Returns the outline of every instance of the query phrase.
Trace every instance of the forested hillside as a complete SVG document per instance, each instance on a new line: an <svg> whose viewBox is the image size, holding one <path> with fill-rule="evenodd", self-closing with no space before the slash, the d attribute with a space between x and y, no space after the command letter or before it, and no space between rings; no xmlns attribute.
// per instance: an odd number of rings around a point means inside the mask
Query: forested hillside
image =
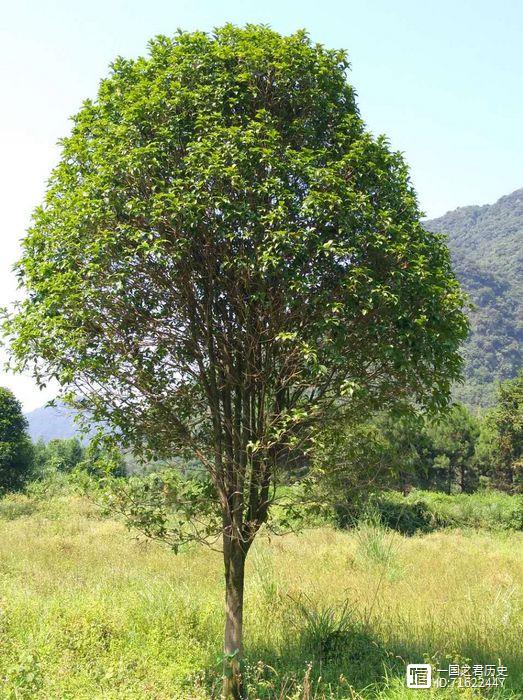
<svg viewBox="0 0 523 700"><path fill-rule="evenodd" d="M429 230L447 233L457 274L476 307L471 313L472 332L465 346L466 366L466 384L456 390L457 397L469 405L486 406L493 402L495 382L513 377L522 365L523 317L523 188L498 200L494 205L461 207L439 218L424 222Z"/></svg>

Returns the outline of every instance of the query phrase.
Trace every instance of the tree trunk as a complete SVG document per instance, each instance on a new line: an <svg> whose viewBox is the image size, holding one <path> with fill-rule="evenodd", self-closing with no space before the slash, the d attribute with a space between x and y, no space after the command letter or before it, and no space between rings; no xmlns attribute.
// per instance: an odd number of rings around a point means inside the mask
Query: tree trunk
<svg viewBox="0 0 523 700"><path fill-rule="evenodd" d="M244 700L244 695L240 664L243 653L242 639L243 635L243 604L245 560L246 556L242 543L224 534L225 589L226 587L225 606L224 668L223 689L223 699L228 700Z"/></svg>
<svg viewBox="0 0 523 700"><path fill-rule="evenodd" d="M401 493L405 496L409 495L408 494L407 483L407 478L405 472L400 471L399 476L399 484Z"/></svg>
<svg viewBox="0 0 523 700"><path fill-rule="evenodd" d="M509 466L507 472L508 492L511 494L515 493L514 492L514 470L511 462L510 461Z"/></svg>
<svg viewBox="0 0 523 700"><path fill-rule="evenodd" d="M464 493L465 491L465 486L466 488L465 481L466 481L465 477L466 469L464 464L460 465L460 484L461 492Z"/></svg>

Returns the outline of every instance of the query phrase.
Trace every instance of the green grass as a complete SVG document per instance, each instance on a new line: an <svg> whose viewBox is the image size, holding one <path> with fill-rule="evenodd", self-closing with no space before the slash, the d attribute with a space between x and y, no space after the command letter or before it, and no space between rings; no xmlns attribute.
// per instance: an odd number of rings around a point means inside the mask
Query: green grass
<svg viewBox="0 0 523 700"><path fill-rule="evenodd" d="M473 494L457 494L450 496L442 493L418 492L420 496L426 500L430 509L434 516L436 526L485 528L494 530L503 529L523 530L523 496L511 496L503 493L490 491L480 491ZM408 496L414 499L417 494L415 493Z"/></svg>
<svg viewBox="0 0 523 700"><path fill-rule="evenodd" d="M348 532L323 527L271 540L262 535L249 556L245 616L246 676L251 698L300 700L325 699L376 700L473 698L471 691L407 691L403 680L405 663L427 659L437 665L457 661L480 664L501 662L509 668L508 688L486 696L505 700L523 698L523 596L523 533L446 530L407 538L369 521ZM222 566L220 554L197 547L175 556L160 545L137 540L117 521L102 517L92 505L79 497L55 494L35 497L11 496L0 502L0 698L37 700L166 699L195 700L218 697L219 664L222 630Z"/></svg>
<svg viewBox="0 0 523 700"><path fill-rule="evenodd" d="M369 501L351 509L350 503L347 510L340 513L340 524L349 525L363 516L368 509L373 516L377 516L383 524L404 534L413 534L417 532L429 532L447 528L464 528L483 529L496 531L509 530L523 531L523 495L515 496L493 491L477 492L473 494L464 494L448 495L436 492L414 490L407 496L394 492L379 493L371 496Z"/></svg>

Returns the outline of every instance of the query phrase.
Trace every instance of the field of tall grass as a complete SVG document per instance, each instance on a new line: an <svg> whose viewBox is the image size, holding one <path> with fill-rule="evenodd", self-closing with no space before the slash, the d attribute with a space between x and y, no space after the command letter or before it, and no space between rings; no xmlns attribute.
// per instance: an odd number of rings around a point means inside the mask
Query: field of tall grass
<svg viewBox="0 0 523 700"><path fill-rule="evenodd" d="M473 690L406 690L405 663L426 661L444 669L449 663L506 665L509 673L504 688L489 692L487 697L508 700L523 698L523 533L506 531L446 530L406 537L386 529L372 519L347 532L325 526L274 539L261 535L249 556L246 599L246 677L250 698L302 700L340 699L473 698ZM222 562L219 554L196 546L176 556L161 545L135 539L119 521L103 516L93 504L73 494L40 496L10 496L0 501L0 698L40 700L168 700L199 700L218 697L222 627Z"/></svg>

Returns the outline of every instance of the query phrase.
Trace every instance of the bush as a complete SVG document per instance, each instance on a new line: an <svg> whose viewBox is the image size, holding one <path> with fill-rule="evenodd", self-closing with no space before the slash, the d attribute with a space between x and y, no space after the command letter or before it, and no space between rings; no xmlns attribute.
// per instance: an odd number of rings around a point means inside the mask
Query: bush
<svg viewBox="0 0 523 700"><path fill-rule="evenodd" d="M327 666L338 666L342 663L350 665L352 680L356 682L372 679L377 679L382 671L386 653L379 641L373 637L369 630L356 615L354 610L349 607L347 602L342 606L314 603L306 598L294 602L301 624L300 646L311 658L314 665L323 669Z"/></svg>
<svg viewBox="0 0 523 700"><path fill-rule="evenodd" d="M493 491L491 492L479 492L471 495L461 494L450 496L443 494L430 493L425 496L433 517L435 528L450 527L466 527L496 530L523 530L523 497Z"/></svg>
<svg viewBox="0 0 523 700"><path fill-rule="evenodd" d="M428 503L423 497L418 495L406 497L396 492L390 493L386 492L372 499L372 505L376 510L383 525L406 535L412 535L418 532L429 532L435 528L435 520Z"/></svg>
<svg viewBox="0 0 523 700"><path fill-rule="evenodd" d="M388 492L370 495L366 501L349 504L337 510L337 526L342 527L351 527L361 520L370 509L377 514L381 523L386 527L407 535L418 533L425 533L444 528L470 528L494 530L523 530L523 497L496 492L478 492L474 494L460 494L452 495L423 491L413 491L406 497L397 492Z"/></svg>

